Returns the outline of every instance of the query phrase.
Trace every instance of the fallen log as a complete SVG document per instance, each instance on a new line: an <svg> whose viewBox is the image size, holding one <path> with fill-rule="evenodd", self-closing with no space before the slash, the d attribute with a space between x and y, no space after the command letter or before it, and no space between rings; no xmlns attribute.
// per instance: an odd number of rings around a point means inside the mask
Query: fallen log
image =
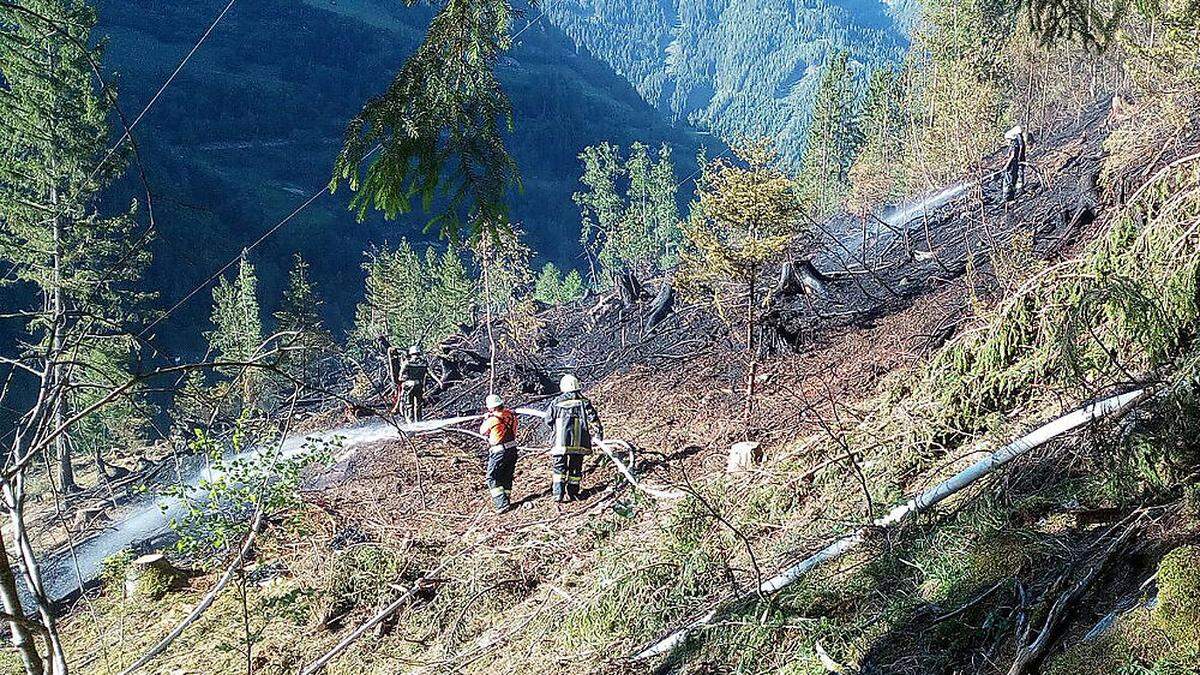
<svg viewBox="0 0 1200 675"><path fill-rule="evenodd" d="M888 514L848 535L841 537L811 556L785 569L753 590L723 600L710 610L633 655L631 660L640 661L669 653L695 632L711 625L717 617L733 606L754 598L772 594L790 585L823 563L836 559L864 543L871 532L892 527L929 509L1032 450L1062 435L1106 416L1126 412L1150 394L1148 389L1140 388L1088 404L1077 410L1054 420L1015 440L943 482L891 510Z"/></svg>

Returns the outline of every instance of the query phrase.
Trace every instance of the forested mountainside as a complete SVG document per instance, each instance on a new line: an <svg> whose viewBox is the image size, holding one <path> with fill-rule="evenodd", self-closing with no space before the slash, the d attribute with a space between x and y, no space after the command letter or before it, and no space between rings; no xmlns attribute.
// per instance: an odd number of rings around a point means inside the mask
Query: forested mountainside
<svg viewBox="0 0 1200 675"><path fill-rule="evenodd" d="M424 33L432 11L389 0L309 0L305 2L237 3L138 126L137 137L153 194L157 229L147 284L157 290L163 308L172 304L327 183L348 121L367 98L382 91ZM522 224L539 258L578 269L580 214L571 197L583 168L577 156L584 147L603 141L670 145L680 178L693 171L697 149L707 145L715 153L725 146L682 125L669 123L607 65L574 48L570 39L543 19L525 30L498 70L515 108L510 142L525 188L512 196L512 219ZM409 237L419 249L426 217L418 212L389 223L374 215L361 225L347 209L348 190L316 202L255 250L264 310L273 311L285 285L293 253L300 252L310 263L313 282L327 300L325 321L336 334L348 328L362 294L362 254L372 246ZM119 73L121 105L132 116L146 103L226 2L217 1L102 0L97 34L108 35L106 65ZM207 291L158 327L159 346L191 353L200 350L210 308ZM134 170L110 197L122 203L143 195Z"/></svg>
<svg viewBox="0 0 1200 675"><path fill-rule="evenodd" d="M849 50L854 73L864 86L870 69L898 64L908 46L907 31L916 17L915 3L887 3L873 0L557 0L546 3L546 12L565 33L634 84L641 96L673 119L711 129L726 139L762 135L775 139L786 160L797 164L802 154L812 103L824 65L838 50Z"/></svg>

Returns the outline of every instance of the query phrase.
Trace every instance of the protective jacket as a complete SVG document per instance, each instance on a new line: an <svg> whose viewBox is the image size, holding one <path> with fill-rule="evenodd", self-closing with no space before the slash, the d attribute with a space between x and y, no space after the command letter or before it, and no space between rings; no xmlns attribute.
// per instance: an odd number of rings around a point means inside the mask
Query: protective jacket
<svg viewBox="0 0 1200 675"><path fill-rule="evenodd" d="M428 369L428 365L419 357L410 357L403 362L400 371L400 379L404 385L418 390L423 389Z"/></svg>
<svg viewBox="0 0 1200 675"><path fill-rule="evenodd" d="M388 371L389 379L394 386L397 387L402 383L401 375L404 365L404 358L401 350L390 346L385 352Z"/></svg>
<svg viewBox="0 0 1200 675"><path fill-rule="evenodd" d="M517 422L516 417L511 410L503 408L496 410L488 411L480 427L480 433L485 436L490 447L494 451L504 447L514 446L516 442Z"/></svg>
<svg viewBox="0 0 1200 675"><path fill-rule="evenodd" d="M493 503L497 510L503 512L510 508L511 493L517 457L517 443L516 438L517 424L516 417L511 410L501 409L488 411L480 427L480 433L486 437L490 447L487 462L486 477Z"/></svg>
<svg viewBox="0 0 1200 675"><path fill-rule="evenodd" d="M546 423L554 429L554 439L551 455L584 454L591 452L593 438L603 438L603 429L601 421L592 403L586 398L576 392L567 392L561 394L551 402L545 414Z"/></svg>

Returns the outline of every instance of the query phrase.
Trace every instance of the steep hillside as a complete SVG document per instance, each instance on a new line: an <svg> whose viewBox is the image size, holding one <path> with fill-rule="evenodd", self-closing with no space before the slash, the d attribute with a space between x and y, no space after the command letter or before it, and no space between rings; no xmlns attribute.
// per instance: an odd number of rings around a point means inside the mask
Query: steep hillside
<svg viewBox="0 0 1200 675"><path fill-rule="evenodd" d="M327 183L346 123L366 99L382 90L424 32L431 12L385 0L310 1L279 5L239 4L232 9L137 129L154 193L158 230L148 287L159 288L162 306L168 306ZM500 68L515 108L515 127L510 139L526 188L513 199L513 217L524 225L538 254L567 268L577 267L579 214L571 199L582 169L576 155L587 145L607 140L626 145L636 140L673 146L681 177L691 173L697 148L708 142L683 126L670 124L604 63L576 51L568 38L542 21L522 33L519 43ZM347 194L322 198L256 251L265 310L274 310L294 251L301 251L310 262L318 290L327 300L327 322L336 332L347 327L361 293L363 252L372 243L419 237L424 222L420 213L393 223L374 218L360 225L346 209ZM109 35L107 65L120 73L122 107L132 114L141 108L224 5L216 0L182 3L100 2L100 33ZM159 329L159 342L171 350L198 351L209 310L208 295L203 293ZM132 174L113 199L122 203L140 190Z"/></svg>
<svg viewBox="0 0 1200 675"><path fill-rule="evenodd" d="M1149 342L1070 361L1100 379L1073 380L1047 363L1090 353L1091 338L1070 331L1091 294L1071 284L1106 278L1091 273L1129 255L1141 261L1124 285L1172 303L1196 269L1196 241L1151 219L1135 237L1123 201L1178 173L1193 182L1200 136L1180 136L1172 149L1098 185L1106 139L1116 119L1100 104L1031 149L1027 196L1006 204L994 178L952 187L888 223L834 222L814 263L828 278L824 292L808 296L785 292L772 303L781 319L763 326L779 351L760 360L756 405L748 429L739 383L745 372L744 352L705 305L681 300L664 323L646 330L647 297L626 307L613 300L541 313L533 349L515 350L505 335L497 386L518 403L538 404L564 369L578 373L604 416L608 436L634 443L641 489L635 489L599 456L587 464L584 501L561 507L549 500L544 430L525 417L513 514L493 515L482 482L482 446L470 431L401 434L385 419L341 427L345 442L332 465L309 474L304 495L311 508L263 544L251 569L248 599L256 670L291 673L341 642L349 647L328 664L332 673L459 672L819 672L842 669L884 673L1005 672L1013 659L1035 659L1030 626L1083 646L1049 660L1061 672L1116 672L1108 660L1127 658L1120 640L1135 639L1143 659L1189 663L1142 614L1147 580L1164 552L1193 536L1196 522L1178 499L1195 459L1185 416L1170 422L1187 393L1156 399L1121 424L1064 438L1021 459L1006 471L904 525L863 525L1027 430L1094 397L1133 386L1172 386L1172 371L1130 382L1120 372ZM115 672L173 626L214 582L211 575L155 602L123 603L113 580L68 624L73 652L104 655L96 672ZM202 667L230 673L244 664L240 601L230 592L155 663L164 670ZM441 346L452 377L433 393L433 416L473 413L488 382L478 359L486 340L479 333ZM780 569L848 533L858 533L861 548L772 596L753 590ZM748 472L725 474L729 444L750 433L766 457ZM650 661L629 658L696 616L698 628ZM1121 627L1093 648L1080 638L1106 618ZM1189 584L1185 565L1161 580L1167 601ZM1185 265L1165 264L1154 252L1174 242L1188 251ZM1171 364L1168 348L1151 350L1142 373ZM1145 465L1147 443L1172 459L1152 469ZM1121 317L1113 305L1081 318ZM319 429L332 415L305 422Z"/></svg>
<svg viewBox="0 0 1200 675"><path fill-rule="evenodd" d="M869 68L898 63L907 46L905 27L912 21L911 10L872 0L841 2L782 0L696 0L613 2L602 0L564 0L546 5L548 14L569 36L629 80L643 97L674 120L686 120L731 140L741 136L764 135L776 139L787 160L796 160L803 146L813 96L820 78L820 68L835 50L849 49L857 73L864 81Z"/></svg>

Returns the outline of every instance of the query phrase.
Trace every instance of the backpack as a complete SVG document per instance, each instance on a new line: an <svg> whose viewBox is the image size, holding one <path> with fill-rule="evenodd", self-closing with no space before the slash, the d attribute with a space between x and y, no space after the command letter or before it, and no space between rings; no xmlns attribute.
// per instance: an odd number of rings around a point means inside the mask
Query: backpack
<svg viewBox="0 0 1200 675"><path fill-rule="evenodd" d="M555 422L555 436L554 449L561 451L573 451L578 452L591 448L591 435L588 426L588 416L586 412L587 401L581 398L575 398L555 402L556 413Z"/></svg>

